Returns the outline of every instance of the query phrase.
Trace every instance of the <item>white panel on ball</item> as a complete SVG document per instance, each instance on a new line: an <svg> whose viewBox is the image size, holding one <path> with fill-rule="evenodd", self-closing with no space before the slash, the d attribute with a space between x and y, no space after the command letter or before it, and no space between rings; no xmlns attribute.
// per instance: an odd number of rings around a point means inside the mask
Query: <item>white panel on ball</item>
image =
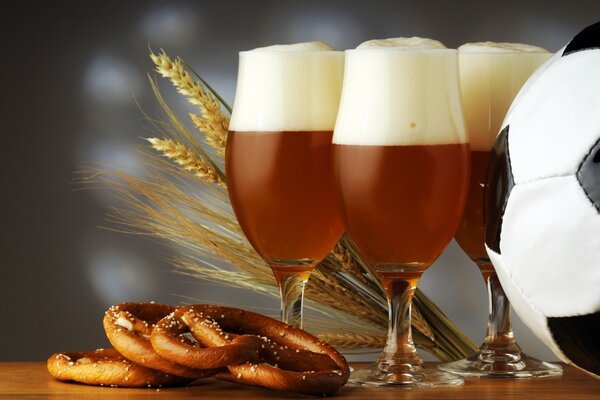
<svg viewBox="0 0 600 400"><path fill-rule="evenodd" d="M600 130L600 51L582 51L559 58L553 57L543 68L542 73L537 73L517 98L504 124L510 126L509 150L514 178L516 184L549 177L566 175L575 173L584 157L597 140Z"/></svg>
<svg viewBox="0 0 600 400"><path fill-rule="evenodd" d="M592 313L600 308L600 297L598 293L600 286L600 270L597 266L598 249L600 249L600 215L586 196L575 176L567 176L547 179L515 186L511 193L503 219L500 247L506 266L532 304L548 317L558 317Z"/></svg>

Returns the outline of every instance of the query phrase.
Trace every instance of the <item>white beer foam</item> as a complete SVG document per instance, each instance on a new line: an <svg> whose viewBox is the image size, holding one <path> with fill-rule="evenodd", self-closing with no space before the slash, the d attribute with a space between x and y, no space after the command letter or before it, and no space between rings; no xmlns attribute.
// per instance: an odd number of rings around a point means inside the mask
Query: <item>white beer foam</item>
<svg viewBox="0 0 600 400"><path fill-rule="evenodd" d="M457 51L439 48L431 39L392 39L395 43L402 42L400 46L387 47L388 41L379 47L372 44L353 50L346 51L346 64L342 97L333 140L336 144L359 145L425 145L467 143L468 139L462 115L458 74Z"/></svg>
<svg viewBox="0 0 600 400"><path fill-rule="evenodd" d="M505 43L481 42L479 43L468 43L459 47L459 63L464 114L471 142L471 149L477 151L489 151L493 146L495 139L510 106L519 91L534 71L552 55L548 51L540 47L518 43Z"/></svg>
<svg viewBox="0 0 600 400"><path fill-rule="evenodd" d="M496 42L487 41L485 42L481 42L465 43L458 48L459 52L495 52L499 53L510 52L547 53L548 51L544 48L532 45L520 43Z"/></svg>
<svg viewBox="0 0 600 400"><path fill-rule="evenodd" d="M287 52L302 51L331 51L332 49L330 46L323 42L319 41L312 41L310 42L306 42L293 44L283 45L273 45L264 47L256 48L249 51L254 52L277 51Z"/></svg>
<svg viewBox="0 0 600 400"><path fill-rule="evenodd" d="M344 56L342 52L331 51L330 47L322 42L309 42L290 45L276 45L239 53L239 68L236 94L229 129L240 132L307 131L333 131L340 98L343 75Z"/></svg>
<svg viewBox="0 0 600 400"><path fill-rule="evenodd" d="M387 47L417 49L444 49L447 47L441 42L433 39L417 37L404 38L403 36L398 38L378 39L362 42L356 49Z"/></svg>

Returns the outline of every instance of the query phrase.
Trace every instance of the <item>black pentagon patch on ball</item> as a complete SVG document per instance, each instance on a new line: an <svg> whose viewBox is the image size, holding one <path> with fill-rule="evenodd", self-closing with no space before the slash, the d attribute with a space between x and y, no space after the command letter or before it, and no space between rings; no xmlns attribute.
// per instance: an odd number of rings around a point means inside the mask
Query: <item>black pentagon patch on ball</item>
<svg viewBox="0 0 600 400"><path fill-rule="evenodd" d="M503 217L510 194L514 186L514 177L513 177L508 144L509 130L509 126L506 126L499 134L491 151L487 177L487 182L484 195L484 218L486 226L485 243L492 250L500 255L500 241Z"/></svg>
<svg viewBox="0 0 600 400"><path fill-rule="evenodd" d="M584 29L573 38L566 47L564 51L562 57L570 54L576 52L589 49L600 48L600 22L598 22Z"/></svg>
<svg viewBox="0 0 600 400"><path fill-rule="evenodd" d="M574 363L581 368L600 376L600 311L592 314L586 315L567 317L548 317L548 326L555 342L564 354Z"/></svg>
<svg viewBox="0 0 600 400"><path fill-rule="evenodd" d="M598 212L600 212L600 139L592 148L579 167L576 176L587 197L595 207Z"/></svg>

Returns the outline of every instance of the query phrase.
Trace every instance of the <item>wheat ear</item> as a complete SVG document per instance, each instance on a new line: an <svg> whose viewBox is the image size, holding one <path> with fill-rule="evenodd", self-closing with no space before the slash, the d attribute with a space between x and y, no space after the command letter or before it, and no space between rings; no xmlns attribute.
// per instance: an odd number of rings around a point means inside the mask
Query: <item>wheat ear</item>
<svg viewBox="0 0 600 400"><path fill-rule="evenodd" d="M226 184L217 172L214 167L199 157L191 150L181 143L170 139L148 138L147 140L155 150L159 151L166 157L174 161L184 169L205 180L220 186L226 188Z"/></svg>
<svg viewBox="0 0 600 400"><path fill-rule="evenodd" d="M190 117L194 125L199 131L204 132L207 143L217 150L220 155L224 155L225 151L228 131L227 128L221 129L215 129L212 121L206 118L206 114L200 115L193 113L189 113ZM229 121L227 118L226 124L229 125Z"/></svg>
<svg viewBox="0 0 600 400"><path fill-rule="evenodd" d="M164 51L157 55L151 52L150 57L156 66L156 71L162 76L169 79L180 93L187 97L188 101L192 104L199 107L201 111L201 115L191 113L190 116L197 129L204 133L207 143L214 147L220 154L224 153L229 124L229 118L224 114L218 101L212 93L206 91L201 83L194 80L184 66L183 61L179 58L172 60Z"/></svg>

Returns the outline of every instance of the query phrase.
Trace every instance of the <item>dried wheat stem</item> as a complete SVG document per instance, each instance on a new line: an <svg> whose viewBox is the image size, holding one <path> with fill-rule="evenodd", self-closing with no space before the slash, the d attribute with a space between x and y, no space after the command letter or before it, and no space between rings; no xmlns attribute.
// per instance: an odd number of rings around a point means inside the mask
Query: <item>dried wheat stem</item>
<svg viewBox="0 0 600 400"><path fill-rule="evenodd" d="M345 247L341 241L336 244L331 253L339 262L341 267L361 282L365 284L366 286L370 285L370 282L353 258L346 247Z"/></svg>
<svg viewBox="0 0 600 400"><path fill-rule="evenodd" d="M317 335L320 339L333 346L344 348L381 348L385 346L386 342L386 338L384 335L370 334L354 334L332 333L322 333Z"/></svg>
<svg viewBox="0 0 600 400"><path fill-rule="evenodd" d="M413 304L411 311L411 325L432 341L435 341L435 336L428 323L420 311L419 307Z"/></svg>
<svg viewBox="0 0 600 400"><path fill-rule="evenodd" d="M205 90L201 83L194 80L185 68L183 61L179 58L173 60L164 52L158 54L150 53L151 60L155 63L157 72L166 78L170 79L173 84L181 94L185 95L190 103L199 107L202 115L190 114L192 120L197 128L205 134L207 142L218 150L221 154L224 152L229 124L229 119L223 112L217 99L209 92Z"/></svg>
<svg viewBox="0 0 600 400"><path fill-rule="evenodd" d="M337 310L345 312L352 309L352 314L363 320L368 321L377 326L385 327L387 322L387 315L383 309L381 313L375 312L373 305L361 296L352 291L348 290L335 279L331 279L331 275L322 275L318 271L314 271L305 289L307 297L314 300L327 305Z"/></svg>
<svg viewBox="0 0 600 400"><path fill-rule="evenodd" d="M225 188L226 184L218 174L214 167L200 158L191 150L181 143L169 139L149 138L148 140L154 149L160 152L166 157L174 161L183 168L188 171L201 178Z"/></svg>

